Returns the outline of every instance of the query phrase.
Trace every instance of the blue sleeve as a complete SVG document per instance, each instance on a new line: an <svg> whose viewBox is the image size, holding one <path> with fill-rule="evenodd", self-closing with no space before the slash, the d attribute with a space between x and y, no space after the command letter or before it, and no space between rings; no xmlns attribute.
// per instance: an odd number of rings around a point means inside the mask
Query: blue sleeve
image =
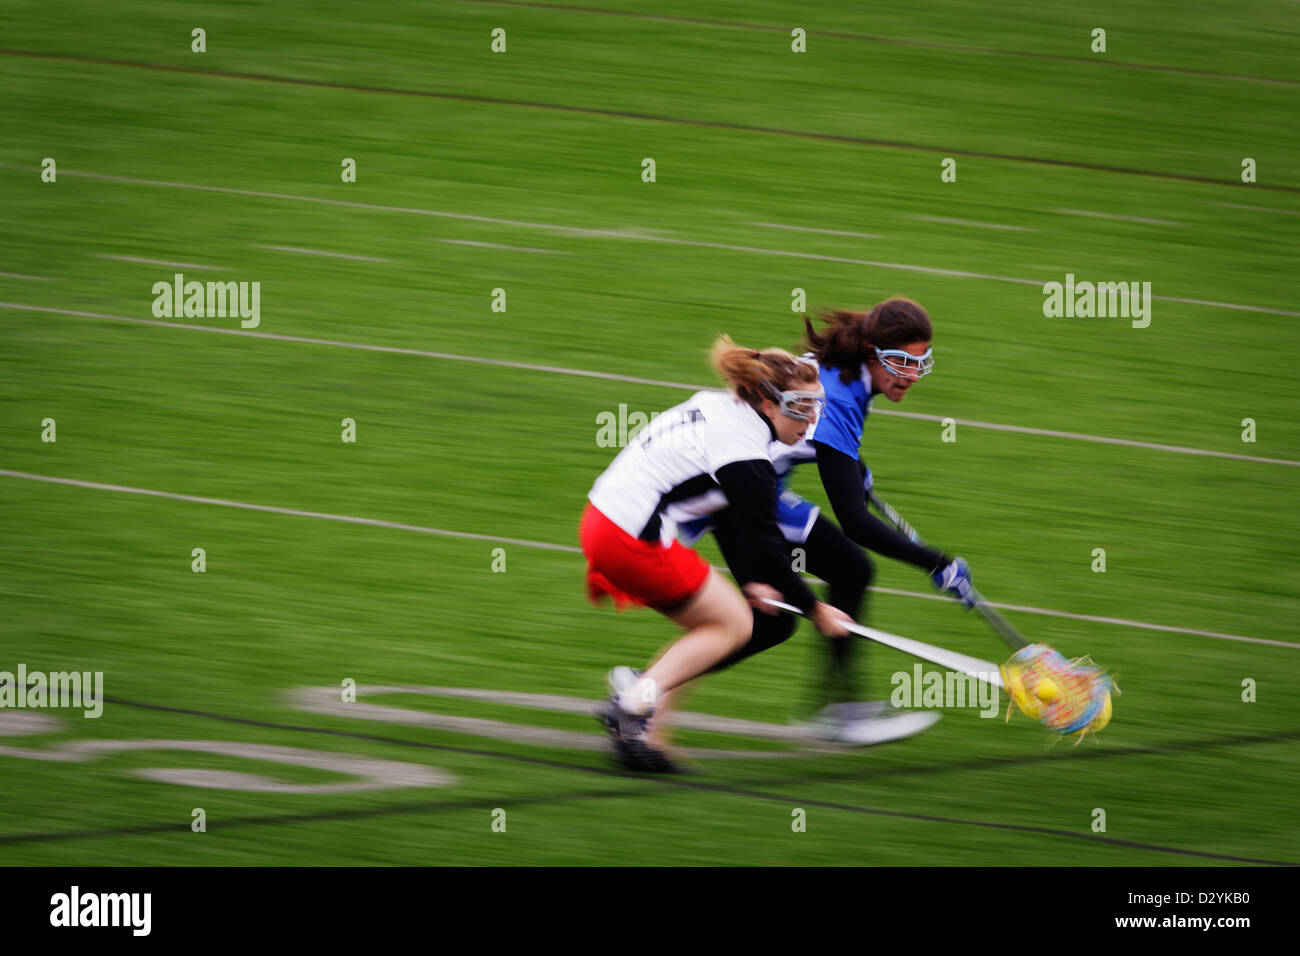
<svg viewBox="0 0 1300 956"><path fill-rule="evenodd" d="M856 461L859 456L865 417L857 402L845 402L828 397L822 416L816 424L812 440L839 451Z"/></svg>

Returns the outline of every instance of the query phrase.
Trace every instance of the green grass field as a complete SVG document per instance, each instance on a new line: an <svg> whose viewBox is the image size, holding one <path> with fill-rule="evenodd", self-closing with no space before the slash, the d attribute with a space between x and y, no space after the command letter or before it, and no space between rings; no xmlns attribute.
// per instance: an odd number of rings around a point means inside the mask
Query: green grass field
<svg viewBox="0 0 1300 956"><path fill-rule="evenodd" d="M582 8L535 3L235 4L15 2L0 13L0 671L103 671L108 704L97 721L70 710L0 711L0 865L1187 865L1300 860L1294 813L1300 710L1297 537L1300 191L1300 22L1291 3L1125 3L705 3L608 1ZM599 699L610 665L641 664L673 635L662 617L587 605L575 535L585 493L615 452L596 443L601 413L669 408L712 380L705 351L720 331L752 346L798 346L794 288L816 306L864 307L896 293L921 301L936 320L936 371L897 408L880 399L863 444L880 492L937 544L970 560L977 585L1030 636L1107 665L1124 691L1100 740L1054 747L1036 725L953 709L927 734L876 749L801 751L791 743L686 729L684 745L758 753L702 760L693 775L651 779L616 771L589 715L410 691L428 686ZM690 711L783 725L805 706L821 648L806 624L789 643L699 686ZM991 660L1006 650L976 617L935 599L916 570L880 558L869 624ZM1147 329L1118 318L1045 318L1042 285L1069 273L1090 281L1150 281L1155 298ZM261 282L260 326L244 332L237 317L154 318L152 286L180 270L188 279ZM362 778L342 765L302 766L179 747L221 741L401 763L416 785L342 790ZM305 710L294 693L351 679L408 723ZM417 723L438 714L565 732L539 740ZM863 647L869 690L881 698L912 657ZM807 53L791 52L792 28L807 30ZM813 472L795 488L823 501Z"/></svg>

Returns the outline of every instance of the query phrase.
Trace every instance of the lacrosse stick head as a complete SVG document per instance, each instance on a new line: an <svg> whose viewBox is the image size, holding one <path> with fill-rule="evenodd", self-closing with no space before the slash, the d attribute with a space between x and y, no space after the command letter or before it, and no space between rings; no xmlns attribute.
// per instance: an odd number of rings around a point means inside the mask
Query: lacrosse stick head
<svg viewBox="0 0 1300 956"><path fill-rule="evenodd" d="M1112 717L1112 691L1118 692L1111 678L1088 658L1067 659L1058 651L1045 644L1033 644L1020 649L1001 668L1005 687L1015 707L1053 732L1061 735L1078 734L1079 740L1104 728Z"/></svg>

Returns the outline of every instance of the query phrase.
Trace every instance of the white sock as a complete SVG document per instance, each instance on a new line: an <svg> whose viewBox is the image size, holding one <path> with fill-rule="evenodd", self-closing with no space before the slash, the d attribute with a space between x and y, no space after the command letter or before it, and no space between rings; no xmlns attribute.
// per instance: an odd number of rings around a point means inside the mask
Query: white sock
<svg viewBox="0 0 1300 956"><path fill-rule="evenodd" d="M658 687L655 681L647 677L641 677L631 686L620 693L619 698L620 707L626 712L637 715L644 714L653 708L657 700L658 694Z"/></svg>

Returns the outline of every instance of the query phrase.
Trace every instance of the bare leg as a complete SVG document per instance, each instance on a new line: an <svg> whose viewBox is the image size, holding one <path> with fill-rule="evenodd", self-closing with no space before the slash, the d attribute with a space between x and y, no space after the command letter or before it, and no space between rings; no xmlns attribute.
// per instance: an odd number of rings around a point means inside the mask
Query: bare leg
<svg viewBox="0 0 1300 956"><path fill-rule="evenodd" d="M685 633L659 655L635 682L619 691L614 710L603 715L615 737L620 759L631 769L672 769L665 752L662 716L670 701L679 706L685 684L706 672L749 640L752 629L752 615L748 604L738 589L711 570L702 586L685 606L667 615L685 629ZM653 710L656 719L648 725L637 721L635 717L648 715ZM644 735L642 744L633 738Z"/></svg>
<svg viewBox="0 0 1300 956"><path fill-rule="evenodd" d="M749 606L738 589L724 579L715 571L711 571L703 587L685 607L669 616L687 630L642 675L654 681L662 695L702 674L748 641L752 628L752 616Z"/></svg>
<svg viewBox="0 0 1300 956"><path fill-rule="evenodd" d="M675 752L670 732L672 720L671 714L684 706L694 681L689 681L660 696L656 705L654 717L650 723L647 736L651 745L668 752L676 759L681 759L681 754Z"/></svg>

